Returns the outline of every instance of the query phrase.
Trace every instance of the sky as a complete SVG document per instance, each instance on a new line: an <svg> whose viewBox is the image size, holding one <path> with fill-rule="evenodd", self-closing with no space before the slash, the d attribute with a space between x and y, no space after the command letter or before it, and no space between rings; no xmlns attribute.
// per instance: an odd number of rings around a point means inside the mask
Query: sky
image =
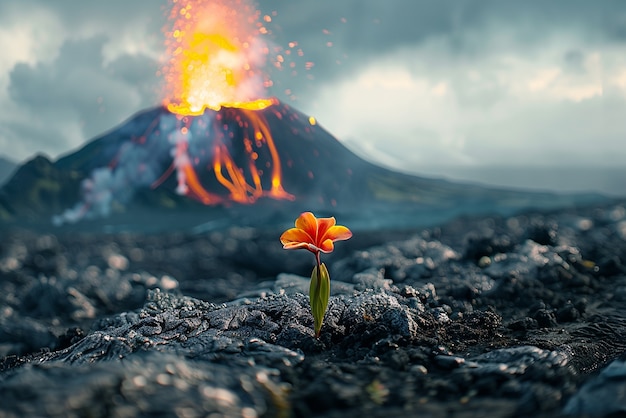
<svg viewBox="0 0 626 418"><path fill-rule="evenodd" d="M315 117L319 123L355 152L377 163L414 173L471 177L472 170L494 167L520 173L529 168L536 173L555 167L568 173L598 169L620 170L626 166L626 2L619 0L553 0L549 1L469 0L258 0L260 12L272 16L267 41L282 47L293 41L303 53L294 70L268 69L274 84L268 93ZM163 32L169 0L0 0L0 153L18 162L38 152L56 158L77 148L140 111L159 104L163 98L161 78L157 74L163 60L164 40Z"/></svg>

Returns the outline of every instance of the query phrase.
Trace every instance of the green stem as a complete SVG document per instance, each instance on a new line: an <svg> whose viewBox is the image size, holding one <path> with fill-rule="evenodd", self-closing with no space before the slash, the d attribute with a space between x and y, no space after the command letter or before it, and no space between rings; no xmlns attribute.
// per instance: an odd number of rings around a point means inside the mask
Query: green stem
<svg viewBox="0 0 626 418"><path fill-rule="evenodd" d="M317 268L317 272L318 280L322 279L321 278L321 271L320 273L321 266L321 262L320 253L319 251L315 253L316 257Z"/></svg>
<svg viewBox="0 0 626 418"><path fill-rule="evenodd" d="M319 251L315 253L317 266L317 284L315 288L315 292L316 300L321 301L321 289L322 285L321 272L321 259ZM315 337L319 339L321 330L321 323L323 319L323 313L320 322L319 329L317 329L315 333Z"/></svg>

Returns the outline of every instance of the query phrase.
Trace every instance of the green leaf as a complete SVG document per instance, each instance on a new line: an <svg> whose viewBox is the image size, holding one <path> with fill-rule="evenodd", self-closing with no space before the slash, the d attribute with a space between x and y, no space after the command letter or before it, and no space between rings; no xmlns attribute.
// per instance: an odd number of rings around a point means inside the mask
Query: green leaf
<svg viewBox="0 0 626 418"><path fill-rule="evenodd" d="M314 319L314 327L316 337L319 337L324 317L328 304L330 293L330 279L328 271L324 263L320 265L319 271L317 265L314 269L311 276L310 289L309 293L311 309Z"/></svg>

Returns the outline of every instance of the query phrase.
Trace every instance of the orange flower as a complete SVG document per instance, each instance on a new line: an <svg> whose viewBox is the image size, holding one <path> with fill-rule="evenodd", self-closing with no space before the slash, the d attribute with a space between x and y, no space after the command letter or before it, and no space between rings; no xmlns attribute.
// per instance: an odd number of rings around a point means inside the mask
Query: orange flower
<svg viewBox="0 0 626 418"><path fill-rule="evenodd" d="M329 253L333 251L335 241L350 239L353 233L345 226L336 225L335 217L317 219L311 212L303 212L295 222L295 228L290 228L281 235L280 239L284 249L307 249L315 255L316 265L312 272L309 293L310 303L314 321L315 337L319 338L323 321L328 305L330 294L330 278L325 264L321 263L320 252Z"/></svg>
<svg viewBox="0 0 626 418"><path fill-rule="evenodd" d="M319 256L319 252L328 253L334 251L334 241L347 240L352 236L352 232L345 226L336 225L336 221L334 217L326 218L316 218L312 212L303 212L295 222L295 228L288 229L281 235L280 239L284 249L306 249Z"/></svg>

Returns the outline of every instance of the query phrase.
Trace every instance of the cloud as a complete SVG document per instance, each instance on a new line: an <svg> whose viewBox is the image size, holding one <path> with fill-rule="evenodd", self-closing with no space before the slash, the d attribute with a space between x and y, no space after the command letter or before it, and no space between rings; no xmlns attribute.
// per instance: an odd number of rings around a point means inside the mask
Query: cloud
<svg viewBox="0 0 626 418"><path fill-rule="evenodd" d="M334 83L351 78L353 74L373 65L383 57L403 48L414 48L443 41L453 53L470 61L492 54L502 54L502 49L509 48L513 54L541 47L547 39L559 34L571 34L581 37L586 45L623 44L626 39L626 10L620 0L603 0L595 3L581 0L547 2L538 0L519 2L505 2L498 0L468 1L442 0L434 2L429 0L396 0L391 8L387 3L374 0L320 0L313 2L286 0L278 0L261 4L264 13L278 12L272 23L275 35L285 41L297 41L304 54L301 60L315 63L314 67L307 71L300 61L297 66L297 76L292 76L289 70L275 75L278 85L296 91L302 102L314 95L321 84Z"/></svg>
<svg viewBox="0 0 626 418"><path fill-rule="evenodd" d="M9 75L8 96L11 101L13 111L0 117L9 131L4 138L7 144L17 140L21 148L37 149L55 155L80 145L84 141L110 129L143 107L158 104L155 87L158 83L156 76L158 65L153 59L142 55L122 55L105 65L103 51L108 39L102 35L83 40L69 40L64 43L53 61L33 64L19 63L14 66Z"/></svg>
<svg viewBox="0 0 626 418"><path fill-rule="evenodd" d="M579 35L568 33L553 33L539 46L518 45L511 35L507 44L501 39L485 42L486 52L476 55L459 54L449 39L434 39L416 46L400 48L385 55L351 75L349 80L340 79L320 90L313 100L317 105L310 108L320 123L371 159L384 163L395 160L397 166L414 171L427 171L436 166L508 165L621 166L626 155L623 139L626 135L626 126L618 120L626 111L625 73L626 59L623 47L589 42ZM506 34L506 29L499 29L495 34ZM569 52L576 49L576 58Z"/></svg>
<svg viewBox="0 0 626 418"><path fill-rule="evenodd" d="M17 62L32 63L53 59L62 40L60 33L60 26L53 14L45 10L33 9L27 21L20 19L21 15L16 8L0 3L0 49L2 53L0 57L0 89L5 89L8 82L8 73Z"/></svg>
<svg viewBox="0 0 626 418"><path fill-rule="evenodd" d="M158 104L156 71L161 39L160 30L164 20L158 3L151 1L136 1L78 2L63 0L53 2L29 0L17 2L0 0L0 48L3 52L0 56L0 105L4 111L0 114L0 145L5 152L18 160L40 151L53 156L66 152L119 123L143 107ZM156 13L146 12L156 8Z"/></svg>

